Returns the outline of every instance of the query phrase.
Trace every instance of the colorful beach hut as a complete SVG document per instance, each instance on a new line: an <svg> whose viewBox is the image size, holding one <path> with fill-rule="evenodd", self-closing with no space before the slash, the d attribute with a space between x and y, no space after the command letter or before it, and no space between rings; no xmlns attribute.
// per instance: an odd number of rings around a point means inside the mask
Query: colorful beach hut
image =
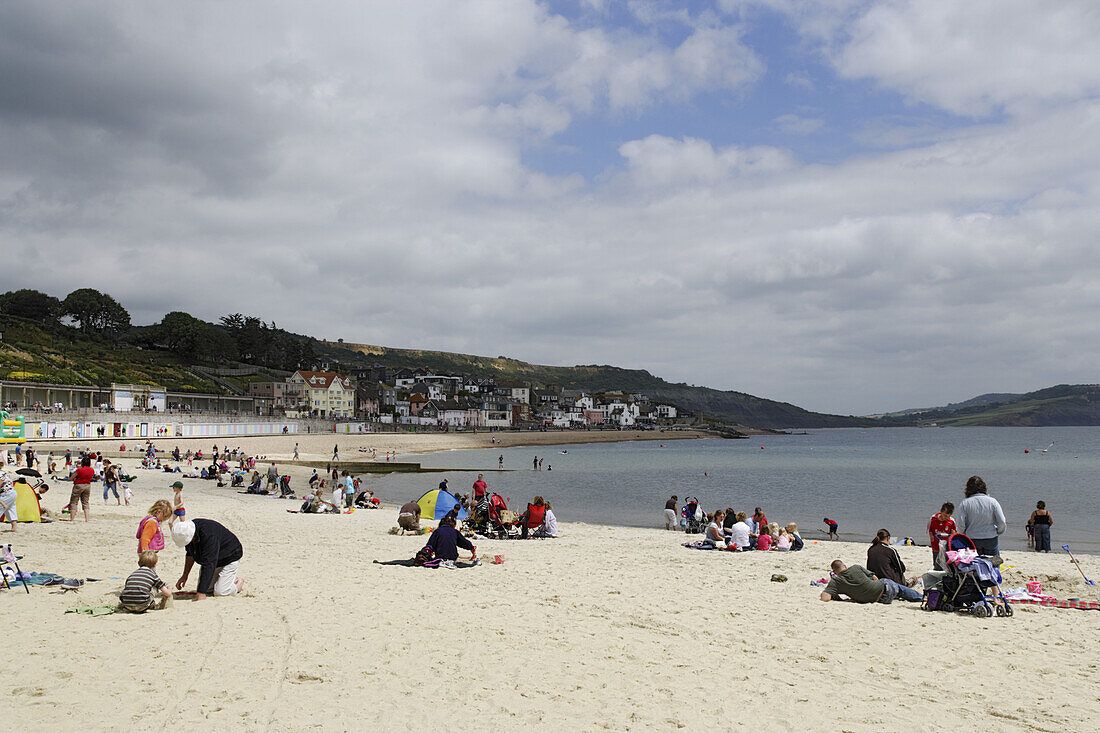
<svg viewBox="0 0 1100 733"><path fill-rule="evenodd" d="M429 520L440 520L456 506L458 506L458 520L466 519L467 514L456 497L445 490L433 489L420 497L417 502L421 508L421 518Z"/></svg>

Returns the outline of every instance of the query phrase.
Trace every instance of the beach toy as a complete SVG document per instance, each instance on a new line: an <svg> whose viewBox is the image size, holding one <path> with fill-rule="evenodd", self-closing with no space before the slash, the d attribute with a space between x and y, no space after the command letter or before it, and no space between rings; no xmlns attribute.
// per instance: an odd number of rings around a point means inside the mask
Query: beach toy
<svg viewBox="0 0 1100 733"><path fill-rule="evenodd" d="M789 580L786 576L779 574L773 574L770 579L773 582L786 582Z"/></svg>
<svg viewBox="0 0 1100 733"><path fill-rule="evenodd" d="M1074 557L1070 551L1068 543L1061 546L1069 555L1072 563L1076 566L1079 571L1084 579L1087 585L1094 586L1095 584L1092 580L1088 579L1081 568L1079 563Z"/></svg>
<svg viewBox="0 0 1100 733"><path fill-rule="evenodd" d="M503 555L498 554L493 556L492 563L498 565L504 563L504 559Z"/></svg>
<svg viewBox="0 0 1100 733"><path fill-rule="evenodd" d="M1031 577L1026 584L1027 593L1034 595L1042 595L1042 585L1035 577Z"/></svg>

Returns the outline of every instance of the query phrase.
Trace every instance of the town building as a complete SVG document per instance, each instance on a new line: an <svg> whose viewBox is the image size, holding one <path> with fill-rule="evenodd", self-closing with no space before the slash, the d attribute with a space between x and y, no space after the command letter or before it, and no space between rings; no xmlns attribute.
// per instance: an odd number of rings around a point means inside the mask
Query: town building
<svg viewBox="0 0 1100 733"><path fill-rule="evenodd" d="M298 370L287 380L289 385L298 385L302 393L299 409L306 409L311 414L319 417L332 418L336 417L347 418L353 417L355 412L355 390L351 379L334 372L319 372Z"/></svg>

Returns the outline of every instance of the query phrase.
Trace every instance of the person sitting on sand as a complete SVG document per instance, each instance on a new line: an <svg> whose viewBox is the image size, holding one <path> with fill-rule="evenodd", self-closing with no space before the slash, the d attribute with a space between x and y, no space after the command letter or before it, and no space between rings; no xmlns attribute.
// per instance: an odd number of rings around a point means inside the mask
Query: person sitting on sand
<svg viewBox="0 0 1100 733"><path fill-rule="evenodd" d="M768 523L764 522L761 522L758 529L756 543L756 549L762 551L770 551L772 548L773 540Z"/></svg>
<svg viewBox="0 0 1100 733"><path fill-rule="evenodd" d="M705 547L718 548L724 548L726 545L726 536L723 529L724 512L721 510L716 510L711 516L710 521L705 529L703 542Z"/></svg>
<svg viewBox="0 0 1100 733"><path fill-rule="evenodd" d="M143 613L148 610L165 608L171 603L172 593L156 573L155 569L158 559L157 551L147 550L140 553L138 560L139 568L128 576L119 597L121 608L132 613ZM154 598L153 591L159 591L162 597L158 603Z"/></svg>
<svg viewBox="0 0 1100 733"><path fill-rule="evenodd" d="M458 532L456 528L457 518L455 513L451 512L441 519L438 527L430 536L426 546L431 549L434 557L441 561L440 566L453 569L458 558L458 548L468 549L472 554L471 560L477 561L476 548L468 539Z"/></svg>
<svg viewBox="0 0 1100 733"><path fill-rule="evenodd" d="M354 505L359 508L377 509L380 503L378 499L374 496L374 492L369 488L363 487L355 498Z"/></svg>
<svg viewBox="0 0 1100 733"><path fill-rule="evenodd" d="M183 573L177 582L176 589L181 591L186 584L193 565L197 562L201 569L194 601L203 600L209 596L230 596L239 593L243 587L243 581L237 577L239 562L243 555L243 548L238 538L220 523L213 520L198 518L175 523L171 532L174 544L185 549L186 556Z"/></svg>
<svg viewBox="0 0 1100 733"><path fill-rule="evenodd" d="M888 579L900 584L907 584L904 574L906 568L897 551L891 544L891 534L885 529L879 529L867 552L867 569L879 578Z"/></svg>
<svg viewBox="0 0 1100 733"><path fill-rule="evenodd" d="M838 600L842 594L854 602L864 604L877 602L890 605L896 598L917 602L922 601L922 594L913 589L888 579L880 579L859 565L847 567L841 560L837 559L831 563L832 578L820 595L820 600L824 602Z"/></svg>
<svg viewBox="0 0 1100 733"><path fill-rule="evenodd" d="M785 552L790 550L791 544L791 538L785 528L779 527L776 523L772 523L771 526L772 530L775 534L776 538L775 550Z"/></svg>
<svg viewBox="0 0 1100 733"><path fill-rule="evenodd" d="M400 534L420 534L421 530L419 524L421 513L421 506L415 501L409 501L399 509L398 524L400 528Z"/></svg>
<svg viewBox="0 0 1100 733"><path fill-rule="evenodd" d="M326 506L327 506L323 499L322 490L318 488L305 498L300 509L300 513L321 513Z"/></svg>
<svg viewBox="0 0 1100 733"><path fill-rule="evenodd" d="M539 528L535 530L532 536L536 538L556 538L558 535L557 521L552 509L551 502L545 502L545 512L543 522Z"/></svg>
<svg viewBox="0 0 1100 733"><path fill-rule="evenodd" d="M750 528L748 522L748 515L744 512L738 512L735 516L736 522L731 526L728 539L728 542L734 544L739 551L748 550L750 547Z"/></svg>
<svg viewBox="0 0 1100 733"><path fill-rule="evenodd" d="M11 533L17 531L18 525L18 516L16 507L16 503L18 494L13 481L6 471L0 470L0 520L9 521Z"/></svg>

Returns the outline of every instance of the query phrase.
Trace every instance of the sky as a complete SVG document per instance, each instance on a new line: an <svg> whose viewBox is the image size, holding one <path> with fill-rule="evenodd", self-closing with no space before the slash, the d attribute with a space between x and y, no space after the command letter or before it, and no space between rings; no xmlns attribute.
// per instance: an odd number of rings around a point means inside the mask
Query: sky
<svg viewBox="0 0 1100 733"><path fill-rule="evenodd" d="M647 370L672 381L740 391L824 412L860 414L944 404L988 392L1023 392L1061 383L1096 383L1100 346L1100 6L1094 2L777 0L668 3L649 0L338 2L12 2L0 3L0 290L35 288L61 297L80 286L108 291L143 325L177 309L210 321L238 311L323 339L499 356L555 365L607 364Z"/></svg>

